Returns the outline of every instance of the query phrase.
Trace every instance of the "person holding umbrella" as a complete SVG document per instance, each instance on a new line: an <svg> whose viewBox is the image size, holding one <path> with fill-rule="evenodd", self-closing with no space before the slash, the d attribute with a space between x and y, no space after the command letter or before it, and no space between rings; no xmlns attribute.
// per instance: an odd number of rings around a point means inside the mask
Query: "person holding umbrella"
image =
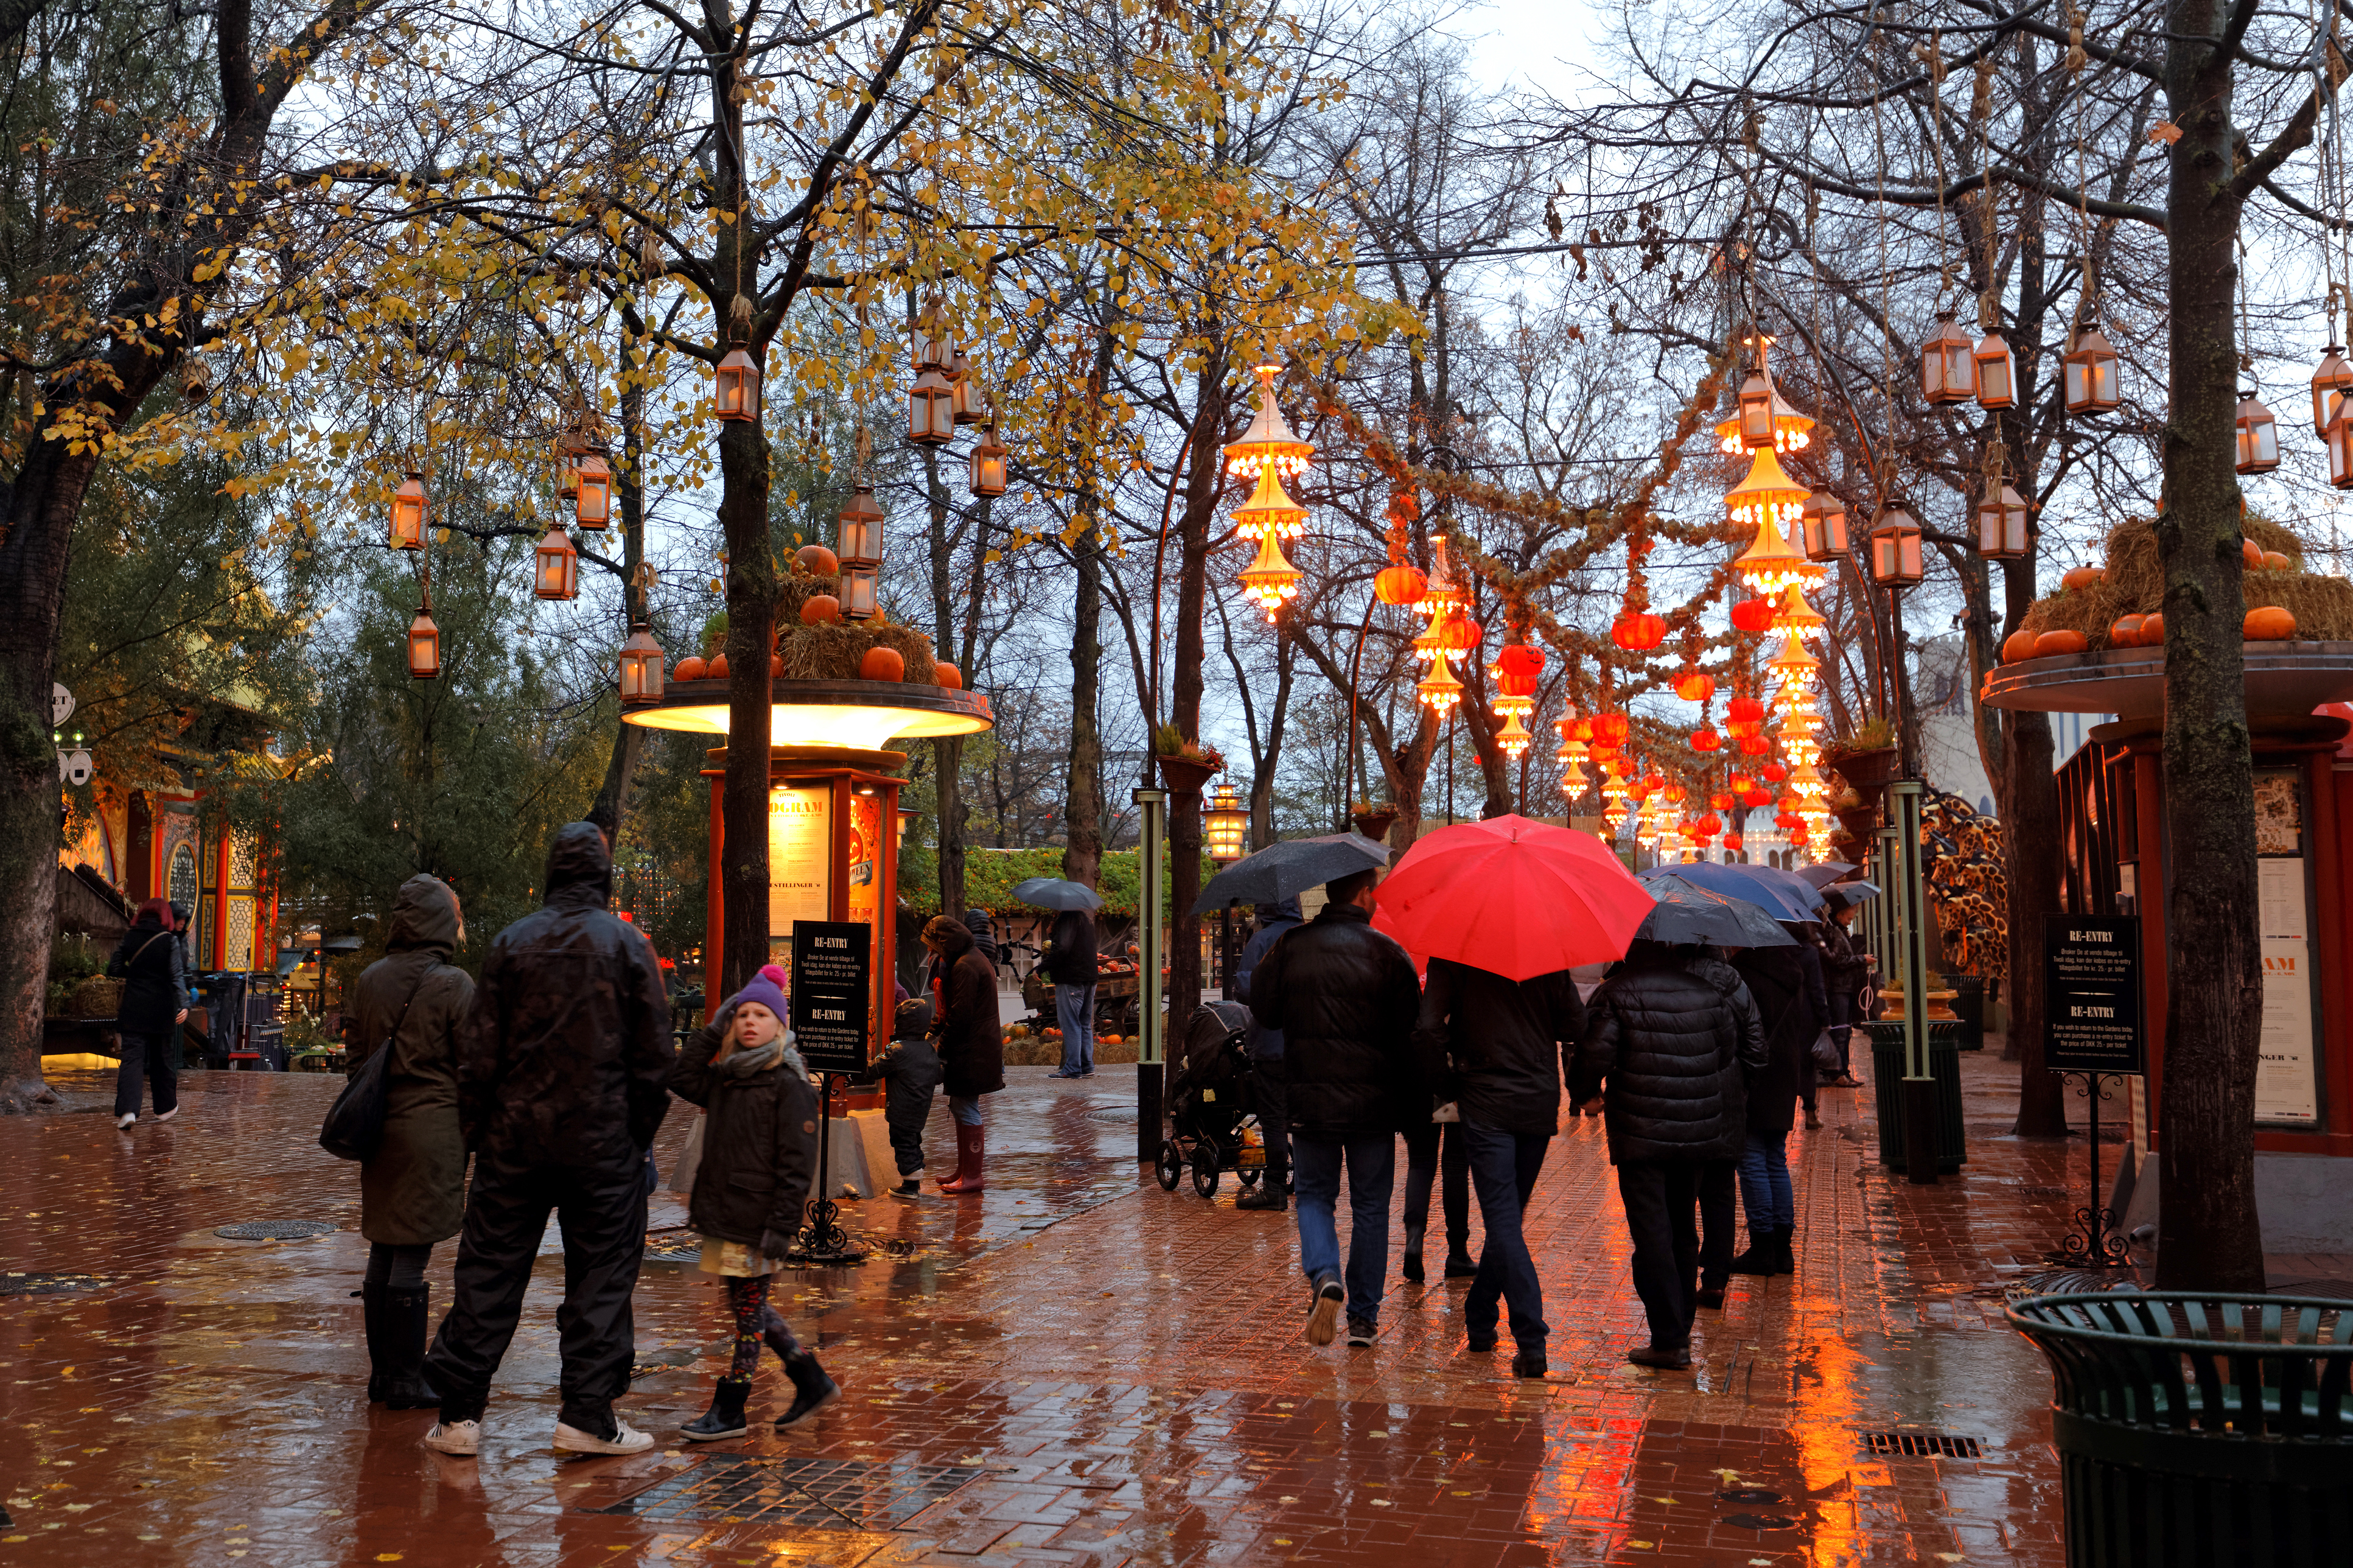
<svg viewBox="0 0 2353 1568"><path fill-rule="evenodd" d="M1862 1086L1852 1070L1851 1042L1852 1022L1862 1014L1863 992L1875 958L1855 941L1852 928L1861 904L1877 892L1870 884L1859 883L1833 885L1823 891L1831 916L1821 929L1825 989L1828 1004L1829 1033L1840 1056L1840 1075L1824 1081L1828 1086L1851 1088Z"/></svg>
<svg viewBox="0 0 2353 1568"><path fill-rule="evenodd" d="M1057 911L1041 964L1054 986L1056 1013L1062 1038L1061 1064L1050 1076L1062 1080L1091 1076L1094 1069L1092 1032L1099 958L1098 937L1091 914L1102 902L1093 890L1077 882L1042 877L1025 880L1014 888L1015 896L1036 906Z"/></svg>

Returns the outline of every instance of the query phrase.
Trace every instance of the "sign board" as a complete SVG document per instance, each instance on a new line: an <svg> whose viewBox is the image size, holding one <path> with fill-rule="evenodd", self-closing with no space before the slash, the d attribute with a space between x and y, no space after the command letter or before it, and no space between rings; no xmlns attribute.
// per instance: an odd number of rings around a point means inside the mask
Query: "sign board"
<svg viewBox="0 0 2353 1568"><path fill-rule="evenodd" d="M2146 1072L2143 1032L2139 920L2137 916L2077 916L2053 913L2045 916L2045 1066L2052 1071L2142 1075Z"/></svg>
<svg viewBox="0 0 2353 1568"><path fill-rule="evenodd" d="M794 785L773 787L769 795L769 858L768 921L772 959L785 959L790 933L797 922L826 921L831 915L832 791L828 784Z"/></svg>
<svg viewBox="0 0 2353 1568"><path fill-rule="evenodd" d="M861 923L799 920L791 927L790 1011L797 1048L812 1071L861 1074L868 1065L869 1023L872 1002L872 927Z"/></svg>

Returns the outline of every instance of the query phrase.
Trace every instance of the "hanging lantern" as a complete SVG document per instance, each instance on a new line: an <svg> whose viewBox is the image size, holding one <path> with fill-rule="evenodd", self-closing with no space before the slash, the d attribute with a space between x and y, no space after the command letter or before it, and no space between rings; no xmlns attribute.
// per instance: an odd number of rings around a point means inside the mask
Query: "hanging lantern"
<svg viewBox="0 0 2353 1568"><path fill-rule="evenodd" d="M1653 613L1629 609L1614 620L1611 630L1612 641L1622 649L1639 652L1655 648L1663 641L1666 628L1664 619Z"/></svg>
<svg viewBox="0 0 2353 1568"><path fill-rule="evenodd" d="M1451 714L1461 698L1462 684L1446 660L1435 660L1430 673L1417 684L1418 698L1441 720Z"/></svg>
<svg viewBox="0 0 2353 1568"><path fill-rule="evenodd" d="M1508 758L1515 762L1527 750L1535 738L1523 726L1520 715L1517 712L1510 714L1495 736L1496 743Z"/></svg>
<svg viewBox="0 0 2353 1568"><path fill-rule="evenodd" d="M1427 579L1423 599L1414 607L1433 621L1440 620L1463 607L1467 600L1461 584L1455 578L1448 554L1446 536L1441 532L1431 538L1432 568Z"/></svg>
<svg viewBox="0 0 2353 1568"><path fill-rule="evenodd" d="M740 422L754 421L759 418L761 374L759 367L740 341L733 344L714 370L713 413L720 420Z"/></svg>
<svg viewBox="0 0 2353 1568"><path fill-rule="evenodd" d="M1997 475L1976 509L1978 553L1989 559L2021 559L2027 556L2029 509L2018 492Z"/></svg>
<svg viewBox="0 0 2353 1568"><path fill-rule="evenodd" d="M1410 609L1418 607L1426 596L1428 580L1423 573L1409 565L1399 563L1389 566L1377 575L1375 580L1376 597L1380 602Z"/></svg>
<svg viewBox="0 0 2353 1568"><path fill-rule="evenodd" d="M1439 659L1440 654L1440 623L1432 622L1425 627L1424 630L1414 639L1410 646L1414 658L1425 666Z"/></svg>
<svg viewBox="0 0 2353 1568"><path fill-rule="evenodd" d="M1899 497L1891 497L1876 517L1870 536L1873 581L1882 587L1903 588L1918 584L1924 577L1921 546L1921 530Z"/></svg>
<svg viewBox="0 0 2353 1568"><path fill-rule="evenodd" d="M1797 637L1820 638L1826 630L1827 622L1824 617L1813 608L1798 587L1792 584L1786 591L1774 624L1774 629L1785 630Z"/></svg>
<svg viewBox="0 0 2353 1568"><path fill-rule="evenodd" d="M1823 569L1804 560L1789 546L1783 533L1783 522L1796 522L1810 492L1788 478L1770 449L1757 452L1748 475L1725 497L1732 521L1757 528L1756 541L1735 563L1736 574L1757 594L1777 594L1789 583L1816 580L1824 575Z"/></svg>
<svg viewBox="0 0 2353 1568"><path fill-rule="evenodd" d="M1009 453L998 439L992 421L984 426L982 438L970 455L968 487L971 495L983 498L1003 495L1007 490Z"/></svg>
<svg viewBox="0 0 2353 1568"><path fill-rule="evenodd" d="M1688 798L1688 790L1684 785L1678 781L1665 784L1660 793L1668 805L1680 805Z"/></svg>
<svg viewBox="0 0 2353 1568"><path fill-rule="evenodd" d="M1239 579L1245 594L1263 609L1270 623L1273 622L1281 605L1296 595L1303 574L1290 563L1282 551L1271 530L1261 537L1259 553L1251 566L1241 572Z"/></svg>
<svg viewBox="0 0 2353 1568"><path fill-rule="evenodd" d="M428 600L421 604L407 632L406 650L408 670L413 678L427 680L438 678L440 668L439 632L430 615Z"/></svg>
<svg viewBox="0 0 2353 1568"><path fill-rule="evenodd" d="M1945 405L1971 400L1978 392L1974 346L1967 333L1957 324L1954 312L1947 310L1938 313L1938 326L1921 347L1921 383L1924 398L1932 405Z"/></svg>
<svg viewBox="0 0 2353 1568"><path fill-rule="evenodd" d="M2327 452L2329 482L2337 489L2353 489L2353 396L2337 399L2336 412L2325 433Z"/></svg>
<svg viewBox="0 0 2353 1568"><path fill-rule="evenodd" d="M1737 431L1742 448L1752 451L1775 445L1774 406L1777 400L1773 385L1764 367L1760 354L1758 366L1746 379L1737 394L1736 406Z"/></svg>
<svg viewBox="0 0 2353 1568"><path fill-rule="evenodd" d="M1730 619L1735 630L1751 634L1762 633L1769 629L1773 609L1773 600L1759 597L1737 601L1731 607Z"/></svg>
<svg viewBox="0 0 2353 1568"><path fill-rule="evenodd" d="M659 700L663 691L663 652L651 637L647 622L638 621L619 652L619 695L623 703L646 703Z"/></svg>
<svg viewBox="0 0 2353 1568"><path fill-rule="evenodd" d="M2237 471L2243 474L2270 472L2279 467L2280 460L2275 420L2270 410L2257 399L2253 389L2243 392L2235 414Z"/></svg>
<svg viewBox="0 0 2353 1568"><path fill-rule="evenodd" d="M1679 678L1674 687L1677 696L1685 701L1703 704L1713 695L1717 686L1713 676L1704 672L1693 671Z"/></svg>
<svg viewBox="0 0 2353 1568"><path fill-rule="evenodd" d="M907 440L917 445L934 446L946 444L954 439L953 388L940 370L927 368L919 373L907 396L908 423Z"/></svg>
<svg viewBox="0 0 2353 1568"><path fill-rule="evenodd" d="M2337 402L2347 391L2353 391L2353 362L2347 361L2340 345L2332 343L2325 349L2324 357L2310 380L2314 424L2316 434L2325 436L2337 410Z"/></svg>
<svg viewBox="0 0 2353 1568"><path fill-rule="evenodd" d="M553 523L535 549L534 596L544 600L569 600L576 597L578 555L562 525Z"/></svg>
<svg viewBox="0 0 2353 1568"><path fill-rule="evenodd" d="M1260 469L1253 496L1236 514L1237 526L1242 536L1254 539L1271 536L1285 539L1296 538L1303 534L1307 512L1285 493L1272 463Z"/></svg>
<svg viewBox="0 0 2353 1568"><path fill-rule="evenodd" d="M860 482L855 486L852 500L837 517L838 557L841 614L848 620L870 619L876 612L880 568L882 563L885 514L873 495L871 483Z"/></svg>
<svg viewBox="0 0 2353 1568"><path fill-rule="evenodd" d="M1223 866L1241 858L1246 847L1250 815L1242 804L1233 783L1221 781L1203 815L1205 848L1211 860Z"/></svg>
<svg viewBox="0 0 2353 1568"><path fill-rule="evenodd" d="M580 456L575 471L575 513L576 524L586 531L603 531L610 522L613 493L611 471L607 457L593 449Z"/></svg>
<svg viewBox="0 0 2353 1568"><path fill-rule="evenodd" d="M1525 642L1508 642L1500 650L1496 660L1502 689L1513 695L1532 696L1540 680L1546 659L1541 650Z"/></svg>
<svg viewBox="0 0 2353 1568"><path fill-rule="evenodd" d="M1465 615L1455 614L1436 624L1433 630L1440 648L1451 661L1478 648L1483 637L1483 629L1480 622Z"/></svg>
<svg viewBox="0 0 2353 1568"><path fill-rule="evenodd" d="M1979 340L1972 353L1976 381L1976 398L1980 407L1989 410L2005 409L2016 404L2016 370L2014 352L1995 329Z"/></svg>
<svg viewBox="0 0 2353 1568"><path fill-rule="evenodd" d="M951 393L950 406L953 423L959 427L985 423L988 417L982 401L977 378L971 374L972 366L960 351L951 344L942 373L950 384Z"/></svg>
<svg viewBox="0 0 2353 1568"><path fill-rule="evenodd" d="M1827 489L1818 488L1808 496L1800 514L1800 533L1805 555L1810 562L1826 563L1844 558L1851 553L1845 510L1842 502Z"/></svg>
<svg viewBox="0 0 2353 1568"><path fill-rule="evenodd" d="M2111 412L2120 404L2119 361L2116 351L2096 327L2084 330L2077 338L2076 346L2063 357L2063 404L2069 414L2087 414Z"/></svg>
<svg viewBox="0 0 2353 1568"><path fill-rule="evenodd" d="M1621 747L1628 737L1630 727L1628 717L1622 714L1606 713L1594 715L1591 721L1591 736L1594 741L1613 747Z"/></svg>
<svg viewBox="0 0 2353 1568"><path fill-rule="evenodd" d="M1744 850L1744 842L1741 834L1736 831L1725 833L1723 840L1723 847L1727 853L1736 855Z"/></svg>
<svg viewBox="0 0 2353 1568"><path fill-rule="evenodd" d="M1714 753L1719 749L1722 743L1721 738L1713 727L1704 726L1691 734L1690 743L1694 750L1703 753Z"/></svg>
<svg viewBox="0 0 2353 1568"><path fill-rule="evenodd" d="M1760 769L1760 777L1766 783L1779 783L1788 777L1787 769L1778 763L1768 763Z"/></svg>
<svg viewBox="0 0 2353 1568"><path fill-rule="evenodd" d="M1740 739L1739 749L1743 756L1763 756L1770 750L1770 743L1759 734L1751 734Z"/></svg>
<svg viewBox="0 0 2353 1568"><path fill-rule="evenodd" d="M1275 400L1274 382L1281 366L1266 363L1253 368L1259 379L1258 406L1251 423L1240 439L1223 449L1229 473L1252 478L1271 470L1288 478L1305 471L1313 455L1313 447L1298 439L1282 417Z"/></svg>
<svg viewBox="0 0 2353 1568"><path fill-rule="evenodd" d="M577 493L581 459L589 449L588 436L577 418L560 432L552 442L555 488L560 500L572 501Z"/></svg>
<svg viewBox="0 0 2353 1568"><path fill-rule="evenodd" d="M411 469L396 491L390 506L390 546L396 549L420 549L424 547L427 514L427 494L421 473Z"/></svg>
<svg viewBox="0 0 2353 1568"><path fill-rule="evenodd" d="M1764 705L1753 696L1740 695L1733 697L1727 706L1727 717L1731 722L1753 724L1761 721L1765 715Z"/></svg>

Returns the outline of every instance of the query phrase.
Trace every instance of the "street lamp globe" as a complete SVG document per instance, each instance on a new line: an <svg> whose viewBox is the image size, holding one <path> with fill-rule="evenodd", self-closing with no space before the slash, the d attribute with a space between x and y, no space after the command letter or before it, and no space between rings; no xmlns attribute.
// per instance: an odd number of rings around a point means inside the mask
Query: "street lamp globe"
<svg viewBox="0 0 2353 1568"><path fill-rule="evenodd" d="M1250 819L1231 782L1220 782L1203 818L1208 852L1213 861L1221 865L1229 864L1244 854Z"/></svg>

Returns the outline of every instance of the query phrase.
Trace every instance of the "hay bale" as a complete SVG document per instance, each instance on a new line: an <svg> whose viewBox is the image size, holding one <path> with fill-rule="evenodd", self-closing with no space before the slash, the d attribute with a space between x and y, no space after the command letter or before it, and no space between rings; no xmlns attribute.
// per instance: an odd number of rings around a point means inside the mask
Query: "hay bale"
<svg viewBox="0 0 2353 1568"><path fill-rule="evenodd" d="M2021 619L2021 629L2033 633L2070 629L2084 634L2091 650L2106 649L2110 627L2123 615L2161 612L2164 588L2163 567L2152 521L2129 517L2111 530L2106 542L2105 574L2102 581L2080 591L2064 589L2035 601ZM2242 519L2242 533L2263 549L2287 555L2299 569L2247 572L2243 579L2247 607L2276 605L2296 616L2300 639L2333 641L2353 638L2353 585L2340 578L2303 572L2304 546L2294 534L2272 521L2252 514Z"/></svg>
<svg viewBox="0 0 2353 1568"><path fill-rule="evenodd" d="M809 599L821 595L839 595L839 577L811 575L794 567L779 579L776 613L776 620L780 627L799 625L802 608Z"/></svg>
<svg viewBox="0 0 2353 1568"><path fill-rule="evenodd" d="M2286 609L2295 617L2298 641L2353 641L2353 583L2337 577L2291 571L2249 572L2244 577L2246 601L2249 607L2276 606Z"/></svg>
<svg viewBox="0 0 2353 1568"><path fill-rule="evenodd" d="M790 680L849 680L857 678L860 661L874 641L858 623L785 624L781 620L778 652L782 659L782 677Z"/></svg>
<svg viewBox="0 0 2353 1568"><path fill-rule="evenodd" d="M872 634L872 644L891 647L901 654L904 662L903 683L936 686L936 662L931 640L913 627L879 620L867 623Z"/></svg>

